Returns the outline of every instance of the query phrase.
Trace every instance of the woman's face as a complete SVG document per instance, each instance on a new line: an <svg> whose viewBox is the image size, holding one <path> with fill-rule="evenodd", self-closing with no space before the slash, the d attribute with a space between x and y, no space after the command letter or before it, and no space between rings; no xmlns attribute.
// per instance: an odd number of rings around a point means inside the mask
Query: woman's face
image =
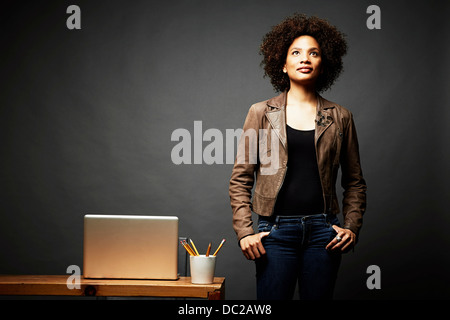
<svg viewBox="0 0 450 320"><path fill-rule="evenodd" d="M292 83L293 81L301 85L310 85L314 84L321 72L321 64L322 60L319 45L313 37L305 35L295 39L288 50L285 66L284 64L283 72L287 73Z"/></svg>

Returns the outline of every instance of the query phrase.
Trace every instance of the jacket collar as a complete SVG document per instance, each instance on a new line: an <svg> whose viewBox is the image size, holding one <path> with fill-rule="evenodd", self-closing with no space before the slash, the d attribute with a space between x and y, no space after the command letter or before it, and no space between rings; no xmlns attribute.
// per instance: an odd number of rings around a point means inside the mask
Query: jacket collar
<svg viewBox="0 0 450 320"><path fill-rule="evenodd" d="M277 96L272 98L267 101L267 105L274 108L281 109L285 108L287 101L287 92L285 91L283 92Z"/></svg>
<svg viewBox="0 0 450 320"><path fill-rule="evenodd" d="M268 107L274 108L274 110L267 110L266 115L272 127L285 148L287 148L286 118L285 108L287 103L287 93L286 91L270 99L267 102ZM332 102L325 99L318 94L317 93L318 101L316 120L316 142L322 134L333 122L329 109L335 108L335 104Z"/></svg>
<svg viewBox="0 0 450 320"><path fill-rule="evenodd" d="M287 98L287 92L284 92L279 95L275 97L268 100L267 104L269 108L265 113L268 120L282 144L287 151L287 144L286 121L286 114L285 109ZM274 108L276 110L270 110L270 108Z"/></svg>
<svg viewBox="0 0 450 320"><path fill-rule="evenodd" d="M280 94L279 95L272 98L267 101L267 105L270 107L278 109L284 109L287 103L287 91L285 91ZM334 103L325 99L317 93L318 101L318 111L321 111L336 107Z"/></svg>

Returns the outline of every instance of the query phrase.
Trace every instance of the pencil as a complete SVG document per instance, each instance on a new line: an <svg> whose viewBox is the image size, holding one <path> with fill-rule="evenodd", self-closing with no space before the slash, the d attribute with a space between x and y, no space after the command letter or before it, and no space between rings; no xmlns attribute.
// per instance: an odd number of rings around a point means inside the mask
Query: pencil
<svg viewBox="0 0 450 320"><path fill-rule="evenodd" d="M211 244L210 242L206 253L206 257L208 257L211 249Z"/></svg>
<svg viewBox="0 0 450 320"><path fill-rule="evenodd" d="M185 241L185 244L188 249L189 249L193 256L196 256L196 254L190 245Z"/></svg>
<svg viewBox="0 0 450 320"><path fill-rule="evenodd" d="M199 254L197 250L193 241L192 240L191 238L190 241L195 252L198 257Z"/></svg>
<svg viewBox="0 0 450 320"><path fill-rule="evenodd" d="M217 256L216 255L219 251L223 245L226 240L227 239L223 239L220 244L216 251L214 252L213 256Z"/></svg>
<svg viewBox="0 0 450 320"><path fill-rule="evenodd" d="M185 250L190 254L188 255L193 255L191 253L184 244L183 241L180 241L180 242Z"/></svg>
<svg viewBox="0 0 450 320"><path fill-rule="evenodd" d="M189 250L194 257L196 255L194 251L191 247L186 241L185 239L184 242L185 245Z"/></svg>
<svg viewBox="0 0 450 320"><path fill-rule="evenodd" d="M195 256L194 252L192 251L193 250L189 248L185 242L181 241L180 242L185 249L190 255Z"/></svg>

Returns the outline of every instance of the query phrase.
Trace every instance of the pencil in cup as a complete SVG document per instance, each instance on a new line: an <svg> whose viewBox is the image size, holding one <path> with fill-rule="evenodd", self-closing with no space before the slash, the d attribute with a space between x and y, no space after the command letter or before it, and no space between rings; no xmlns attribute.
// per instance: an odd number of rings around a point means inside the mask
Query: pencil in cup
<svg viewBox="0 0 450 320"><path fill-rule="evenodd" d="M184 240L180 241L180 242L187 252L192 256L198 256L200 255L193 241L190 238L190 241L192 245L192 247ZM221 243L212 256L216 256L219 251L222 247L226 240L227 239L222 239ZM211 243L209 243L206 254L206 258L207 257L210 255L211 249Z"/></svg>
<svg viewBox="0 0 450 320"><path fill-rule="evenodd" d="M190 239L190 241L195 252L198 257L199 254L194 243L192 239Z"/></svg>
<svg viewBox="0 0 450 320"><path fill-rule="evenodd" d="M222 247L226 240L227 239L222 239L222 240L219 246L214 253L213 256L216 256L219 251Z"/></svg>
<svg viewBox="0 0 450 320"><path fill-rule="evenodd" d="M180 241L180 242L187 252L192 256L196 256L196 254L186 241Z"/></svg>

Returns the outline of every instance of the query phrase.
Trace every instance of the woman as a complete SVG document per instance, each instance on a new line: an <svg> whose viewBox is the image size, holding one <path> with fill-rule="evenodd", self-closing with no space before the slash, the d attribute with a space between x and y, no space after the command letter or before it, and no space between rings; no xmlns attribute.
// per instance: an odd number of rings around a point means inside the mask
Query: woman
<svg viewBox="0 0 450 320"><path fill-rule="evenodd" d="M261 47L265 75L269 76L273 87L282 94L251 106L244 124L244 133L251 131L257 133L259 154L258 161L242 161L252 158L251 147L239 149L230 181L229 191L233 215L233 223L244 257L256 261L257 299L292 299L298 281L300 299L331 299L342 253L349 251L356 244L366 205L366 184L361 171L358 143L352 114L346 109L321 97L319 93L330 88L342 70L342 58L348 49L342 33L323 19L295 14L274 27L264 38ZM337 215L340 211L336 193L336 183L339 166L342 172L343 200L343 224L341 228ZM253 231L252 211L258 215L258 234ZM272 159L270 164L262 161L262 156ZM272 165L270 173L264 169Z"/></svg>

